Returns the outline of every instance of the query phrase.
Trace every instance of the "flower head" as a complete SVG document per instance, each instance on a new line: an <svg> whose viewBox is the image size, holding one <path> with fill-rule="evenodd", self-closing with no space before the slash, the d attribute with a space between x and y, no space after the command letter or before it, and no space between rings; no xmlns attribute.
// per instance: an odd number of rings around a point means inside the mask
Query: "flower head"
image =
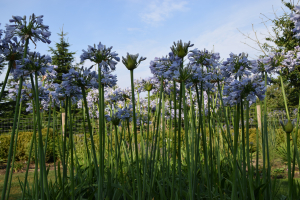
<svg viewBox="0 0 300 200"><path fill-rule="evenodd" d="M251 73L252 65L256 63L249 60L248 59L248 55L244 53L241 53L238 55L231 53L230 56L231 57L226 59L228 60L223 62L223 66L221 68L222 73L225 78L234 77L236 80L237 78L238 77L247 76L251 75Z"/></svg>
<svg viewBox="0 0 300 200"><path fill-rule="evenodd" d="M30 74L37 72L38 75L46 75L46 73L55 73L54 66L50 65L51 61L51 57L48 55L42 55L38 52L28 52L27 56L28 57L24 58L24 64L20 64L23 62L21 60L17 60L15 61L16 63L15 69L13 71L13 75L15 79L19 78L21 76L27 76Z"/></svg>
<svg viewBox="0 0 300 200"><path fill-rule="evenodd" d="M26 16L22 17L18 16L12 16L13 19L8 20L12 23L16 23L13 25L6 25L6 37L8 38L12 38L15 36L19 36L21 39L23 43L24 43L26 39L30 39L35 45L35 42L40 41L50 44L51 42L49 39L51 32L47 29L49 29L49 26L43 24L43 15L37 16L33 13L29 18L29 19L28 23L26 20Z"/></svg>
<svg viewBox="0 0 300 200"><path fill-rule="evenodd" d="M294 5L294 9L295 13L291 13L290 18L290 20L294 22L295 26L295 28L293 29L293 33L294 32L297 34L293 36L296 37L298 40L300 37L300 5L296 5L295 7Z"/></svg>
<svg viewBox="0 0 300 200"><path fill-rule="evenodd" d="M282 121L280 121L281 126L282 124L283 130L287 133L291 133L293 131L293 127L294 128L292 123L291 120L288 120L284 125Z"/></svg>
<svg viewBox="0 0 300 200"><path fill-rule="evenodd" d="M127 53L127 54L126 58L122 57L122 61L124 65L125 65L128 70L133 70L138 67L138 66L142 61L146 60L146 57L140 57L140 58L137 62L137 59L139 55L139 54L134 55L132 54Z"/></svg>
<svg viewBox="0 0 300 200"><path fill-rule="evenodd" d="M182 60L180 57L176 56L175 56L173 52L170 52L168 56L160 58L155 57L154 61L151 61L150 63L150 67L151 73L152 73L157 77L166 79L171 80L173 80L175 72L175 71L179 71L179 70Z"/></svg>
<svg viewBox="0 0 300 200"><path fill-rule="evenodd" d="M111 51L113 47L112 46L108 48L104 45L99 42L100 43L96 46L94 43L94 47L90 46L88 46L88 51L82 50L83 52L81 56L80 57L82 62L87 59L98 64L100 69L108 73L109 69L113 71L114 70L116 65L120 60L117 53Z"/></svg>
<svg viewBox="0 0 300 200"><path fill-rule="evenodd" d="M184 43L184 46L181 40L176 43L174 41L174 45L171 48L171 49L174 54L175 55L176 55L181 58L184 58L188 53L188 48L194 46L194 44L190 44L190 40L188 43Z"/></svg>
<svg viewBox="0 0 300 200"><path fill-rule="evenodd" d="M193 50L189 52L192 52L188 54L188 58L189 58L191 64L193 65L197 65L206 66L210 68L212 67L216 67L218 64L220 58L220 54L218 53L212 53L207 51L209 50L204 49L203 51L196 48L196 49Z"/></svg>
<svg viewBox="0 0 300 200"><path fill-rule="evenodd" d="M256 102L257 97L261 100L265 99L265 94L266 88L262 79L260 75L254 75L250 77L243 77L243 78L239 80L235 79L231 79L231 82L229 78L225 84L223 92L223 100L225 105L231 105L229 106L235 105L245 99L245 100L249 101L250 105Z"/></svg>

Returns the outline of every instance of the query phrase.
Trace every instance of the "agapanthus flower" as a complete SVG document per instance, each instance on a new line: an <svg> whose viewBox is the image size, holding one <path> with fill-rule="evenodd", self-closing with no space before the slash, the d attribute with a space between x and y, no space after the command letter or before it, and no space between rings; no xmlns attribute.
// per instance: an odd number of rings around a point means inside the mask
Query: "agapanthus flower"
<svg viewBox="0 0 300 200"><path fill-rule="evenodd" d="M222 73L225 78L233 77L236 79L239 77L247 76L251 75L251 73L252 65L256 63L249 60L248 59L248 55L244 53L241 53L238 55L231 53L230 54L230 58L226 58L228 59L222 63L221 69Z"/></svg>
<svg viewBox="0 0 300 200"><path fill-rule="evenodd" d="M295 5L294 8L295 13L291 13L290 16L290 20L294 22L295 26L295 29L294 27L293 32L294 32L297 34L293 36L296 37L298 40L300 37L300 5Z"/></svg>
<svg viewBox="0 0 300 200"><path fill-rule="evenodd" d="M87 94L86 98L87 102L87 106L89 110L89 116L94 118L98 118L99 114L98 106L99 96L99 90L97 89L91 89ZM81 109L83 105L83 99L80 99L77 103L78 108L80 108Z"/></svg>
<svg viewBox="0 0 300 200"><path fill-rule="evenodd" d="M51 61L51 57L48 55L42 55L38 52L29 52L26 58L24 58L24 63L23 65L21 60L14 61L16 62L16 64L15 68L13 71L13 75L15 79L17 79L21 76L27 76L30 74L37 72L37 75L41 75L44 76L47 72L52 73L54 70L54 66L50 65Z"/></svg>
<svg viewBox="0 0 300 200"><path fill-rule="evenodd" d="M98 88L98 85L97 80L98 76L96 72L91 70L92 67L88 68L83 68L83 67L78 71L77 71L73 68L71 68L67 74L62 74L63 82L67 82L71 85L76 85L79 87L83 87L87 89L90 88Z"/></svg>
<svg viewBox="0 0 300 200"><path fill-rule="evenodd" d="M94 43L94 47L93 47L89 45L87 51L83 50L82 49L83 52L81 56L80 57L82 62L87 59L98 64L100 69L105 72L107 72L115 70L116 63L120 61L120 59L117 53L115 52L111 52L111 51L113 47L106 48L106 46L101 44L101 42L98 42L100 43L96 46Z"/></svg>
<svg viewBox="0 0 300 200"><path fill-rule="evenodd" d="M41 81L39 81L38 88L38 94L40 102L40 110L43 111L48 110L50 105L51 93L49 89L50 85L46 84L46 85ZM28 112L32 112L32 107L33 109L32 102L30 102L26 104L28 106L26 110ZM30 95L32 95L31 92ZM57 102L56 105L58 105ZM52 106L53 108L53 103Z"/></svg>
<svg viewBox="0 0 300 200"><path fill-rule="evenodd" d="M52 94L53 98L54 98L56 99L54 100L59 102L64 100L68 97L71 97L72 103L76 103L81 99L83 98L82 93L82 92L81 88L76 85L70 84L70 82L66 81L64 81L56 88L55 93Z"/></svg>
<svg viewBox="0 0 300 200"><path fill-rule="evenodd" d="M174 56L173 52L170 52L168 56L160 58L155 57L154 61L151 61L150 63L150 67L151 73L158 77L166 79L173 80L175 72L178 72L181 64L182 60L180 57L176 56Z"/></svg>
<svg viewBox="0 0 300 200"><path fill-rule="evenodd" d="M16 23L13 25L6 25L6 37L8 38L12 38L15 36L19 36L21 39L22 43L25 43L25 40L28 38L34 43L38 41L43 41L41 42L50 44L51 42L49 39L51 33L49 30L49 26L43 24L43 15L37 16L34 15L36 14L32 14L29 18L29 19L28 23L26 20L26 16L22 17L18 16L12 16L13 19L8 20L12 23Z"/></svg>
<svg viewBox="0 0 300 200"><path fill-rule="evenodd" d="M258 75L254 75L250 77L243 77L241 80L233 79L230 82L228 78L229 84L225 84L223 91L223 100L225 105L231 105L229 106L235 105L243 100L247 100L250 104L255 103L257 98L261 99L262 101L265 97L266 88L263 79Z"/></svg>
<svg viewBox="0 0 300 200"><path fill-rule="evenodd" d="M106 87L112 87L116 86L117 82L117 76L112 74L110 73L112 72L103 72L101 79L101 84L105 86Z"/></svg>
<svg viewBox="0 0 300 200"><path fill-rule="evenodd" d="M122 109L120 108L113 114L113 118L109 115L105 115L107 121L111 121L112 119L116 118L123 121L130 121L128 122L132 121L132 117L133 113L132 109L132 105L130 104L129 106Z"/></svg>
<svg viewBox="0 0 300 200"><path fill-rule="evenodd" d="M251 71L253 74L260 74L264 76L265 73L270 74L271 74L275 72L274 59L275 59L274 55L270 54L270 55L262 57L261 57L255 61L251 61L253 62L252 66ZM268 82L270 82L271 81L269 77L268 78Z"/></svg>
<svg viewBox="0 0 300 200"><path fill-rule="evenodd" d="M50 99L50 91L49 89L50 85L46 84L46 85L41 81L39 81L38 84L38 93L39 101L41 102L40 106L41 106L40 110L48 110ZM24 81L23 84L21 92L21 100L25 100L30 102L26 104L28 107L26 109L27 112L32 112L33 108L32 103L31 101L34 100L34 96L32 88L32 85L30 81ZM19 86L18 80L17 82L11 82L12 89L11 87L8 91L9 92L8 97L13 100L15 101L17 97L17 93Z"/></svg>
<svg viewBox="0 0 300 200"><path fill-rule="evenodd" d="M127 94L124 89L123 91L122 89L117 87L118 88L111 88L105 92L104 96L105 100L109 103L107 104L120 104L119 101L124 101L126 96L127 96Z"/></svg>
<svg viewBox="0 0 300 200"><path fill-rule="evenodd" d="M17 37L13 37L11 40L7 38L4 38L2 41L0 38L0 65L6 61L11 62L12 62L11 64L13 65L10 72L14 72L12 71L14 70L16 65L15 61L17 60L21 60L22 58L24 49L23 48L24 46L18 41Z"/></svg>
<svg viewBox="0 0 300 200"><path fill-rule="evenodd" d="M190 64L189 62L189 64L183 67L184 68L179 67L177 71L176 69L174 72L174 76L173 77L175 81L176 79L176 81L181 83L182 82L186 83L190 78L193 72L192 73L192 68Z"/></svg>
<svg viewBox="0 0 300 200"><path fill-rule="evenodd" d="M196 48L196 49L189 51L192 52L188 54L188 58L191 64L191 65L204 66L211 68L212 67L216 67L218 64L220 57L219 53L212 53L205 49L203 51Z"/></svg>
<svg viewBox="0 0 300 200"><path fill-rule="evenodd" d="M282 64L286 70L287 69L290 73L291 72L295 69L296 65L297 67L300 63L300 47L298 46L294 47L294 50L287 51L284 56L284 60L281 62L281 66Z"/></svg>
<svg viewBox="0 0 300 200"><path fill-rule="evenodd" d="M92 67L88 68L83 68L83 67L78 71L77 71L73 68L71 68L67 74L63 74L62 77L63 78L62 82L58 88L56 90L56 97L62 99L68 97L66 96L71 97L71 98L74 104L75 103L81 99L82 99L82 89L97 88L98 88L97 78L98 76L96 72L91 70Z"/></svg>
<svg viewBox="0 0 300 200"><path fill-rule="evenodd" d="M176 43L174 41L174 45L171 47L170 47L174 55L175 55L181 58L181 59L187 55L188 53L188 48L194 46L194 44L190 44L190 40L188 43L184 43L184 46L181 40Z"/></svg>
<svg viewBox="0 0 300 200"><path fill-rule="evenodd" d="M196 65L193 65L191 71L192 71L191 76L186 85L187 88L196 86L197 85L199 90L200 88L201 90L201 84L204 91L209 91L207 90L213 91L216 87L217 89L216 83L219 82L223 81L223 77L221 73L220 68L202 68Z"/></svg>
<svg viewBox="0 0 300 200"><path fill-rule="evenodd" d="M26 100L33 99L34 97L31 93L31 84L25 82L22 87L21 94L21 100ZM19 81L13 81L9 84L12 86L8 89L8 98L13 100L16 101L18 91L19 87ZM30 88L28 91L28 87Z"/></svg>
<svg viewBox="0 0 300 200"><path fill-rule="evenodd" d="M137 93L140 93L145 91L144 87L143 86L143 79L134 79L134 88Z"/></svg>

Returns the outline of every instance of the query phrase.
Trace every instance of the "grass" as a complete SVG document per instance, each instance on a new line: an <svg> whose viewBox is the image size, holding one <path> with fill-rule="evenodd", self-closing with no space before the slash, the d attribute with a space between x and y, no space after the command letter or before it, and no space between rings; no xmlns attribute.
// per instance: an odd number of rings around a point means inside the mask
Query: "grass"
<svg viewBox="0 0 300 200"><path fill-rule="evenodd" d="M21 189L20 191L19 179L22 181L24 181L25 176L25 172L14 173L13 175L11 188L10 193L9 200L16 200L21 198L22 194ZM279 195L283 195L287 196L288 184L288 179L281 179L277 180L278 194ZM1 195L2 191L4 180L5 175L0 175L0 193ZM55 177L54 170L51 170L49 171L48 180L55 180ZM33 183L34 173L35 172L31 171L28 174L28 179L30 183ZM300 178L296 178L298 179L294 179L300 183Z"/></svg>
<svg viewBox="0 0 300 200"><path fill-rule="evenodd" d="M281 179L277 180L277 187L279 187L278 190L278 196L282 195L287 196L288 196L288 179ZM298 182L299 184L300 182L300 178L294 178L294 180Z"/></svg>
<svg viewBox="0 0 300 200"><path fill-rule="evenodd" d="M20 188L19 181L20 178L20 181L24 181L25 177L25 172L21 172L23 173L14 173L12 179L11 188L9 198L9 200L16 200L21 198L22 196L22 192ZM34 173L33 171L29 171L28 174L28 179L29 183L33 183L34 179ZM4 182L4 179L5 175L0 175L0 196L2 193L3 186ZM50 170L48 176L48 180L55 180L55 175L54 170Z"/></svg>

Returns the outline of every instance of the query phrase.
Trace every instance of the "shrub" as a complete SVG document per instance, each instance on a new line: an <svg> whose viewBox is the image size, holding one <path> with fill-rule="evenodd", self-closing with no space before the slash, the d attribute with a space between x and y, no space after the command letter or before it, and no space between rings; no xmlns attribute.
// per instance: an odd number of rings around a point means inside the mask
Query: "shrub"
<svg viewBox="0 0 300 200"><path fill-rule="evenodd" d="M31 140L33 133L34 132L19 132L18 136L16 152L16 156L15 159L18 160L28 160L28 158L30 147ZM9 134L5 134L0 136L0 159L6 160L8 158L8 154L9 150L11 136ZM53 159L53 133L52 129L49 129L49 133L47 146L46 157L46 162L54 160ZM45 141L47 133L47 129L43 129L42 131L43 141L43 145L45 145ZM56 153L55 154L57 158L59 154L58 151L58 141L59 137L57 136L55 140L56 149ZM35 160L34 151L34 145L33 146L32 158L34 162L34 158ZM37 141L38 139L38 132L37 134Z"/></svg>

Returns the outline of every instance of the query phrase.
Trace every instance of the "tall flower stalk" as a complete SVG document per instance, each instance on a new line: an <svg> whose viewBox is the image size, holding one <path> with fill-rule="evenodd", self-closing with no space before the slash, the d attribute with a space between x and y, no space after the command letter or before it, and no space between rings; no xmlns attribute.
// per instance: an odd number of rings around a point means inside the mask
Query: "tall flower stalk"
<svg viewBox="0 0 300 200"><path fill-rule="evenodd" d="M138 183L138 199L141 199L142 195L141 181L139 163L138 149L137 140L137 134L136 119L135 106L134 83L133 70L137 68L140 63L147 59L144 57L140 57L140 59L138 61L137 59L139 55L140 54L132 55L128 53L127 54L126 58L122 57L122 61L128 70L130 70L131 84L131 99L133 107L133 122L134 136L136 163L136 172Z"/></svg>
<svg viewBox="0 0 300 200"><path fill-rule="evenodd" d="M22 75L19 81L19 88L18 93L15 110L14 119L13 128L11 136L10 146L9 151L7 165L7 169L5 175L3 188L1 198L1 200L4 200L5 198L6 190L8 181L9 171L10 167L13 148L13 144L15 133L16 126L17 122L17 118L19 109L21 95L21 91L23 82L23 77ZM24 59L27 53L28 46L29 40L29 38L26 40L24 53L23 58L23 62L24 64Z"/></svg>

